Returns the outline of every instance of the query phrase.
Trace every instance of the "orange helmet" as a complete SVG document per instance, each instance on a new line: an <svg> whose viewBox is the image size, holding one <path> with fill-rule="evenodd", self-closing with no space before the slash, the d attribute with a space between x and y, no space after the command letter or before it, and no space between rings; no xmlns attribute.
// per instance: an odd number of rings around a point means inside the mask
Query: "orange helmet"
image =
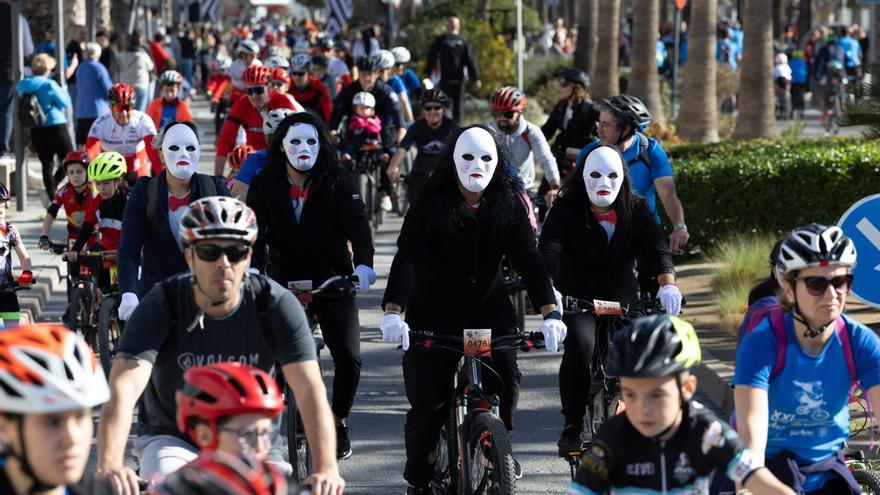
<svg viewBox="0 0 880 495"><path fill-rule="evenodd" d="M133 103L134 97L134 90L130 85L123 83L116 83L111 86L108 95L109 104L128 104Z"/></svg>
<svg viewBox="0 0 880 495"><path fill-rule="evenodd" d="M282 67L277 67L272 69L271 80L281 80L288 84L291 82L290 76L286 69Z"/></svg>
<svg viewBox="0 0 880 495"><path fill-rule="evenodd" d="M268 84L272 70L264 66L252 65L243 71L242 79L244 86L249 87L264 86Z"/></svg>
<svg viewBox="0 0 880 495"><path fill-rule="evenodd" d="M242 164L249 155L255 152L255 149L250 145L245 144L237 147L230 152L229 157L230 164L232 169L235 170L239 170Z"/></svg>
<svg viewBox="0 0 880 495"><path fill-rule="evenodd" d="M505 86L497 90L492 97L491 102L493 111L497 112L510 111L521 112L525 109L527 102L525 95L515 87Z"/></svg>

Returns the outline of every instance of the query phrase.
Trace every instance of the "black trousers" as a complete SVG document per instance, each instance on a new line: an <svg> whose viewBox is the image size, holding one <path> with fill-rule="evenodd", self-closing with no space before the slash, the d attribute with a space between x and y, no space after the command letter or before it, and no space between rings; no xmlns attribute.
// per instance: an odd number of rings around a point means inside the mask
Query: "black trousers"
<svg viewBox="0 0 880 495"><path fill-rule="evenodd" d="M309 305L316 312L324 340L331 353L335 369L333 382L331 408L337 418L347 418L353 404L360 378L362 363L360 352L360 332L357 305L354 297L342 298L319 298Z"/></svg>
<svg viewBox="0 0 880 495"><path fill-rule="evenodd" d="M591 313L567 312L563 314L563 321L569 329L564 344L564 351L560 366L559 379L560 396L565 424L578 424L582 422L586 411L591 379L593 370L591 368L596 338L596 319Z"/></svg>
<svg viewBox="0 0 880 495"><path fill-rule="evenodd" d="M442 80L438 83L440 87L450 99L452 104L452 116L457 122L461 122L462 113L464 101L463 102L464 92L464 81L446 81Z"/></svg>
<svg viewBox="0 0 880 495"><path fill-rule="evenodd" d="M449 351L437 350L428 351L410 350L403 355L403 368L406 394L411 407L407 414L405 426L405 445L407 458L404 477L412 486L421 487L428 485L433 476L433 467L429 457L434 451L438 442L440 429L449 418L454 378L460 355ZM513 415L518 399L521 374L518 368L516 350L492 351L492 358L486 361L501 377L502 382L490 371L484 369L482 374L484 390L500 395L500 408L501 418L508 430L513 430Z"/></svg>
<svg viewBox="0 0 880 495"><path fill-rule="evenodd" d="M77 146L82 146L85 144L92 125L97 117L93 118L76 119L75 136Z"/></svg>
<svg viewBox="0 0 880 495"><path fill-rule="evenodd" d="M71 142L67 127L65 124L43 127L36 127L31 129L31 142L41 162L44 186L50 199L54 196L57 183L63 179L65 172L61 165L68 152L74 150Z"/></svg>

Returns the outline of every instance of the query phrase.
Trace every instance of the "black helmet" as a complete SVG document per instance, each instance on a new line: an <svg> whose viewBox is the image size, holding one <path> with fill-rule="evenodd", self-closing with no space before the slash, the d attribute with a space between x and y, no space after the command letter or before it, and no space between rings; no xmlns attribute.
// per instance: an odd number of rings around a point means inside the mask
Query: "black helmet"
<svg viewBox="0 0 880 495"><path fill-rule="evenodd" d="M329 63L329 58L324 55L319 54L317 55L313 55L311 59L313 66L324 67L328 67Z"/></svg>
<svg viewBox="0 0 880 495"><path fill-rule="evenodd" d="M349 42L347 40L343 39L336 39L335 42L335 48L345 51L347 53L351 53L351 46Z"/></svg>
<svg viewBox="0 0 880 495"><path fill-rule="evenodd" d="M585 90L590 91L590 80L586 73L580 69L573 67L568 67L560 70L556 75L561 79L576 84L581 85Z"/></svg>
<svg viewBox="0 0 880 495"><path fill-rule="evenodd" d="M633 96L627 95L619 95L602 100L603 104L613 112L621 125L631 125L635 130L642 131L651 123L652 117L649 111L641 100Z"/></svg>
<svg viewBox="0 0 880 495"><path fill-rule="evenodd" d="M605 364L606 373L610 376L637 377L665 377L687 370L699 363L701 359L701 350L696 333L692 325L674 316L662 315L655 315L637 319L617 333Z"/></svg>
<svg viewBox="0 0 880 495"><path fill-rule="evenodd" d="M445 107L449 107L450 100L446 94L440 89L435 88L428 90L424 91L420 97L420 101L422 105L431 102L435 102L439 103Z"/></svg>
<svg viewBox="0 0 880 495"><path fill-rule="evenodd" d="M329 50L334 48L336 44L332 38L328 37L322 37L318 39L318 48L325 50Z"/></svg>
<svg viewBox="0 0 880 495"><path fill-rule="evenodd" d="M379 71L381 66L380 65L380 58L377 54L372 56L365 56L358 58L357 63L357 67L360 71L371 72Z"/></svg>
<svg viewBox="0 0 880 495"><path fill-rule="evenodd" d="M1 183L0 184L0 202L6 202L10 200L10 193L8 189L5 184Z"/></svg>

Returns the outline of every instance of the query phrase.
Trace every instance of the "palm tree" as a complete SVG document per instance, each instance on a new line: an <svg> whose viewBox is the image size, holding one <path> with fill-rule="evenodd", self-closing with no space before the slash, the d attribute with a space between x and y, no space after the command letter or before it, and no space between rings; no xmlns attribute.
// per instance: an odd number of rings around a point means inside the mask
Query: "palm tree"
<svg viewBox="0 0 880 495"><path fill-rule="evenodd" d="M131 0L112 0L111 7L111 16L113 28L114 31L123 35L127 35L131 12Z"/></svg>
<svg viewBox="0 0 880 495"><path fill-rule="evenodd" d="M598 41L596 56L597 61L592 77L591 94L595 100L619 94L618 66L619 60L619 19L621 0L598 0L599 6L598 11L602 13L601 20L597 23Z"/></svg>
<svg viewBox="0 0 880 495"><path fill-rule="evenodd" d="M746 139L762 137L775 137L778 133L776 127L774 98L772 28L772 16L766 14L766 0L744 0L743 26L744 30L744 50L740 73L739 112L733 138L738 139Z"/></svg>
<svg viewBox="0 0 880 495"><path fill-rule="evenodd" d="M633 0L633 18L631 68L627 93L640 98L647 106L659 126L666 127L666 121L661 99L659 81L657 71L656 48L659 32L659 0Z"/></svg>
<svg viewBox="0 0 880 495"><path fill-rule="evenodd" d="M588 74L592 74L595 66L596 51L597 45L597 34L598 0L583 0L578 13L577 23L578 33L576 48L574 55L574 65L583 70Z"/></svg>
<svg viewBox="0 0 880 495"><path fill-rule="evenodd" d="M715 59L717 0L700 0L692 4L688 34L689 38L687 58L687 62L683 69L681 93L687 100L681 107L678 117L677 134L681 137L690 141L709 142L718 142L716 82L716 63Z"/></svg>

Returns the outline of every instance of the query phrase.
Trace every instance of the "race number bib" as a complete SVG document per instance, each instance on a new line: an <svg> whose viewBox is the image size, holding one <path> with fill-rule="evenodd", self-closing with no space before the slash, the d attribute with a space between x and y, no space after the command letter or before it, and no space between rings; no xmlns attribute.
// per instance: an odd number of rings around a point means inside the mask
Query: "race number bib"
<svg viewBox="0 0 880 495"><path fill-rule="evenodd" d="M615 301L607 301L595 299L593 301L595 314L600 315L619 315L623 314L623 312L620 303Z"/></svg>
<svg viewBox="0 0 880 495"><path fill-rule="evenodd" d="M463 329L463 350L465 355L477 357L489 354L491 350L491 329Z"/></svg>

